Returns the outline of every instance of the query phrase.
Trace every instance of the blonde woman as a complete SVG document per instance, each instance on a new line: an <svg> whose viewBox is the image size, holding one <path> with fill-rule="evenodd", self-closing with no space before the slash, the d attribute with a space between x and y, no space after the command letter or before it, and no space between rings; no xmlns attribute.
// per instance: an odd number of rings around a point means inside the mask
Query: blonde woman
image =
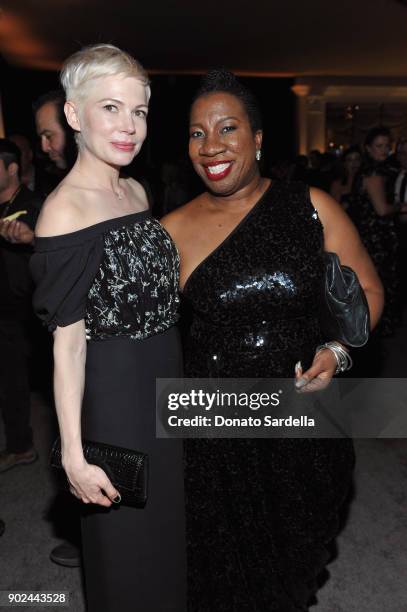
<svg viewBox="0 0 407 612"><path fill-rule="evenodd" d="M130 163L140 150L146 135L150 87L145 71L135 59L113 46L104 44L85 48L69 58L63 67L61 79L67 98L65 111L68 123L76 133L79 157L71 171L46 201L36 228L36 249L31 266L37 285L34 301L36 311L54 334L55 400L61 436L63 465L71 485L71 492L87 505L82 521L85 581L88 612L185 611L185 553L182 448L177 440L156 440L155 435L155 377L179 376L181 360L179 341L175 326L177 318L178 255L173 243L161 225L151 218L144 190L136 181L120 176L120 168ZM147 452L150 464L149 498L144 509L126 507L120 504L120 496L103 470L86 462L82 449L81 438Z"/></svg>

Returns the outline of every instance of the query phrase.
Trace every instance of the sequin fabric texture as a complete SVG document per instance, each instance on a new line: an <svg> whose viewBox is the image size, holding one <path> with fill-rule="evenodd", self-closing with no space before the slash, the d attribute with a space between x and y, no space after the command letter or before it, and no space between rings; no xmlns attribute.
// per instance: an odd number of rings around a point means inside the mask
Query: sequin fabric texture
<svg viewBox="0 0 407 612"><path fill-rule="evenodd" d="M338 531L338 514L350 485L354 458L350 440L286 439L205 439L185 441L188 561L189 612L297 612L306 610L317 590L316 578L330 557L326 547ZM322 340L318 319L318 308L324 276L322 225L310 201L308 188L300 183L274 183L230 235L191 274L184 288L185 307L191 311L192 322L186 341L185 363L186 375L192 377L294 377L294 366L300 359L305 370L312 361L315 349Z"/></svg>
<svg viewBox="0 0 407 612"><path fill-rule="evenodd" d="M86 333L88 339L100 340L113 336L128 336L132 339L140 340L164 331L176 323L178 316L178 303L179 257L173 242L167 233L157 221L150 218L141 223L127 225L105 232L102 237L103 243L103 255L98 272L88 294L86 313Z"/></svg>

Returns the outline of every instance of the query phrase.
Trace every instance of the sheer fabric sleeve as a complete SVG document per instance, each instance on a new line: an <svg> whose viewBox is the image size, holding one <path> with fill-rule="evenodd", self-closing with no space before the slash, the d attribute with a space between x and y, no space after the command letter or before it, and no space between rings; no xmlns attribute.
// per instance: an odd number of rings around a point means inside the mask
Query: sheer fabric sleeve
<svg viewBox="0 0 407 612"><path fill-rule="evenodd" d="M64 327L85 318L86 310L87 295L99 268L103 253L103 244L100 236L90 239L69 244L56 238L37 238L35 242L35 251L30 262L30 268L32 277L36 286L33 298L34 311L52 333L57 326Z"/></svg>

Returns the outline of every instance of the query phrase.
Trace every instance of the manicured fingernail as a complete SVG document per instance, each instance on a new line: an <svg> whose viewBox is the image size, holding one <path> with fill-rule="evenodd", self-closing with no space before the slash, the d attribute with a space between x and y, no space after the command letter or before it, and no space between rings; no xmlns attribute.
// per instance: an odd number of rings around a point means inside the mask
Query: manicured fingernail
<svg viewBox="0 0 407 612"><path fill-rule="evenodd" d="M295 382L295 387L299 389L303 387L307 384L308 380L304 378L301 378Z"/></svg>
<svg viewBox="0 0 407 612"><path fill-rule="evenodd" d="M118 495L113 499L113 503L116 503L117 504L121 502L121 496L120 494Z"/></svg>
<svg viewBox="0 0 407 612"><path fill-rule="evenodd" d="M301 361L298 361L295 365L295 371L298 372L300 370L302 370L302 366Z"/></svg>

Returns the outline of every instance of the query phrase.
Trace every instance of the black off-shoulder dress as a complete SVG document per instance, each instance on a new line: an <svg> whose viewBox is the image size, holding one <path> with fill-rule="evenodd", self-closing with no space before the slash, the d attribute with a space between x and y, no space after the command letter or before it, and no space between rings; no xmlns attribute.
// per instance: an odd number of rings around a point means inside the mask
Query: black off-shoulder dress
<svg viewBox="0 0 407 612"><path fill-rule="evenodd" d="M210 439L186 440L186 487L189 612L305 612L317 590L317 577L329 559L328 546L339 530L339 512L351 484L354 457L352 441L343 439L276 439ZM192 322L186 343L185 370L189 377L285 377L294 378L294 365L301 359L304 371L310 366L317 346L330 338L323 338L318 321L318 305L324 278L323 241L322 226L309 198L309 190L304 184L275 182L236 228L193 272L185 285L183 294L192 311Z"/></svg>
<svg viewBox="0 0 407 612"><path fill-rule="evenodd" d="M155 377L180 377L182 362L178 335L175 326L178 307L178 255L174 245L162 226L145 211L102 222L74 233L48 238L37 238L31 268L37 287L34 297L34 308L51 330L85 319L87 342L86 372L83 408L83 435L88 439L148 452L150 465L149 497L145 509L122 507L106 509L96 506L84 507L82 522L85 585L89 612L186 612L186 579L184 497L181 442L176 440L158 440L155 436Z"/></svg>

